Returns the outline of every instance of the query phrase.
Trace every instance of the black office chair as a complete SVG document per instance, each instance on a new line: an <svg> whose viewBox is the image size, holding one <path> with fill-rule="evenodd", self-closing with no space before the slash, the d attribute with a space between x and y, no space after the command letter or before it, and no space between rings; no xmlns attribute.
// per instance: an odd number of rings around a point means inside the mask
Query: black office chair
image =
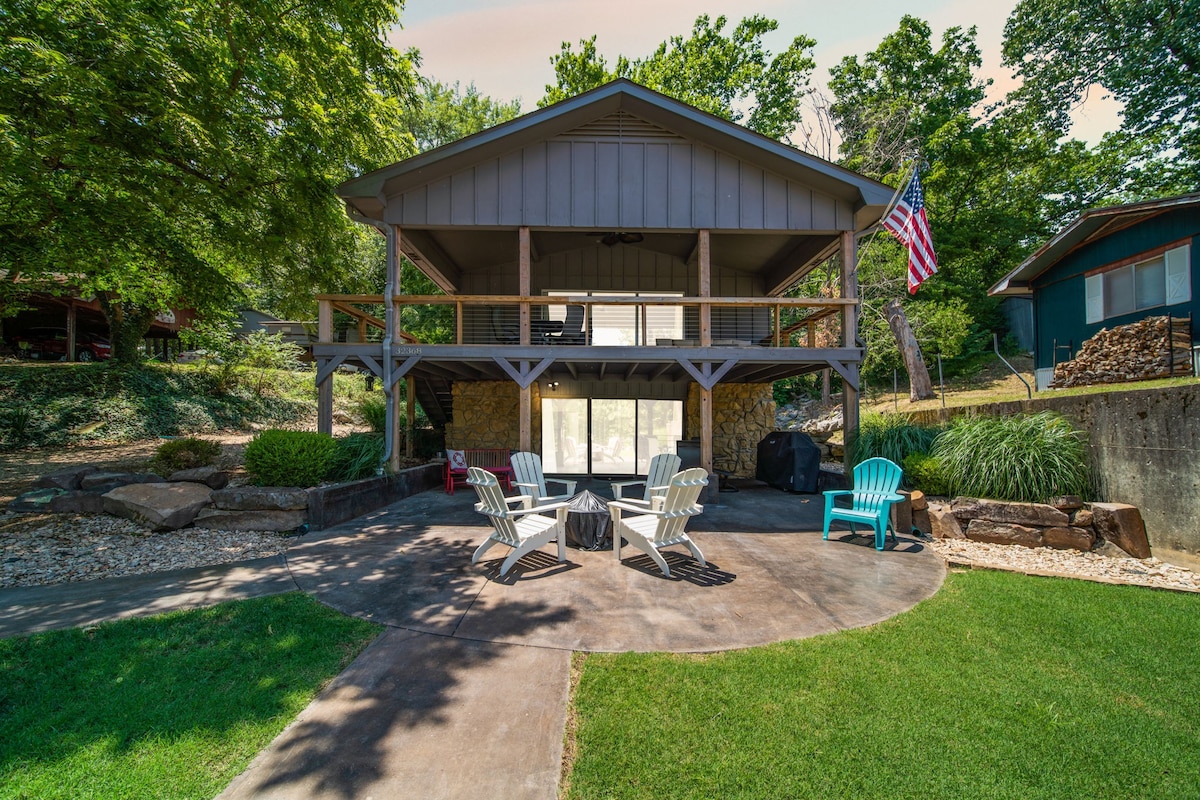
<svg viewBox="0 0 1200 800"><path fill-rule="evenodd" d="M585 306L576 304L566 306L566 314L561 333L551 337L553 343L572 345L586 343L586 337L584 332L585 316Z"/></svg>

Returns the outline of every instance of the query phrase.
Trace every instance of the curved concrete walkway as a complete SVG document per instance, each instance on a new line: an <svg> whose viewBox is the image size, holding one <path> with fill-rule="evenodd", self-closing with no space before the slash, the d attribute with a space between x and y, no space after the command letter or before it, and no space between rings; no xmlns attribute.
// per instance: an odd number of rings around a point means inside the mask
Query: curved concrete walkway
<svg viewBox="0 0 1200 800"><path fill-rule="evenodd" d="M611 551L585 552L568 548L568 563L557 564L553 545L527 557L502 580L497 571L506 553L472 566L469 557L489 531L472 509L473 494L428 492L336 528L306 537L287 553L295 583L325 604L390 626L224 793L220 798L556 798L567 709L571 651L709 651L745 647L871 624L904 611L937 591L946 573L942 559L918 541L904 537L877 553L870 538L839 533L837 541L820 539L822 501L759 488L722 497L690 526L710 565L703 568L682 553L667 556L674 576L666 579L647 557L630 548L618 564Z"/></svg>

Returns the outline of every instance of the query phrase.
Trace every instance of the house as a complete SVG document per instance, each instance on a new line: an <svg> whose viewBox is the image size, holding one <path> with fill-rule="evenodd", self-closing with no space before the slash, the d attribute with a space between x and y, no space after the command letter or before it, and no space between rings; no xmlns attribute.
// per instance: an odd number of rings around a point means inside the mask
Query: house
<svg viewBox="0 0 1200 800"><path fill-rule="evenodd" d="M654 453L679 449L708 469L753 477L756 445L774 427L773 380L832 368L845 382L849 424L854 425L861 347L856 338L857 285L854 270L841 270L839 297L793 298L784 293L831 255L853 266L857 236L880 220L893 189L633 83L618 81L347 182L338 188L353 218L378 227L387 239L394 305L377 327L395 326L383 343L335 342L334 316L386 298L320 296L318 341L319 429L331 429L332 370L349 361L371 369L388 387L403 378L433 421L446 423L447 447L493 447L540 451L548 472L560 474L642 474ZM400 254L424 272L445 295L406 296L397 275ZM444 313L444 342L421 341L403 323L433 306ZM812 325L830 316L842 320L837 346L816 348Z"/></svg>
<svg viewBox="0 0 1200 800"><path fill-rule="evenodd" d="M1102 329L1127 324L1152 316L1169 316L1195 319L1200 309L1194 288L1200 285L1200 258L1195 254L1200 240L1200 193L1125 205L1090 210L1081 215L989 290L991 296L1030 297L1033 305L1034 355L1038 390L1046 388L1053 377L1055 364L1072 359L1082 343ZM1199 344L1197 325L1191 325L1193 349Z"/></svg>

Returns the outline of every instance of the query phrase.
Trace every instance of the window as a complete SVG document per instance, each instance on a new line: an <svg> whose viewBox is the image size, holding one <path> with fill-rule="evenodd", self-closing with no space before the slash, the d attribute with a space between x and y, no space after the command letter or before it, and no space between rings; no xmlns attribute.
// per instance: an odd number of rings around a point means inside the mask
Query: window
<svg viewBox="0 0 1200 800"><path fill-rule="evenodd" d="M547 291L547 296L554 297L577 296L630 297L630 305L597 305L591 307L588 343L601 346L654 346L658 339L679 339L683 337L683 307L676 305L651 305L637 304L637 298L646 296L669 297L683 297L682 293L667 292L579 291ZM550 305L547 309L547 319L562 320L566 314L566 306Z"/></svg>
<svg viewBox="0 0 1200 800"><path fill-rule="evenodd" d="M1190 245L1183 245L1149 259L1091 275L1085 278L1086 322L1091 323L1141 310L1190 301Z"/></svg>

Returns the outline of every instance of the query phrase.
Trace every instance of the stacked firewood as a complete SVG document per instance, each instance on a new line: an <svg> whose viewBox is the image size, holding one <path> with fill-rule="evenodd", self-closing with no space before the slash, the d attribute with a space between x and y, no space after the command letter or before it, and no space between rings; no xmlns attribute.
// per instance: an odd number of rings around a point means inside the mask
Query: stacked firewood
<svg viewBox="0 0 1200 800"><path fill-rule="evenodd" d="M1135 323L1102 330L1083 343L1075 359L1057 364L1050 387L1054 388L1144 380L1193 374L1192 345L1189 319L1161 316L1148 318Z"/></svg>

